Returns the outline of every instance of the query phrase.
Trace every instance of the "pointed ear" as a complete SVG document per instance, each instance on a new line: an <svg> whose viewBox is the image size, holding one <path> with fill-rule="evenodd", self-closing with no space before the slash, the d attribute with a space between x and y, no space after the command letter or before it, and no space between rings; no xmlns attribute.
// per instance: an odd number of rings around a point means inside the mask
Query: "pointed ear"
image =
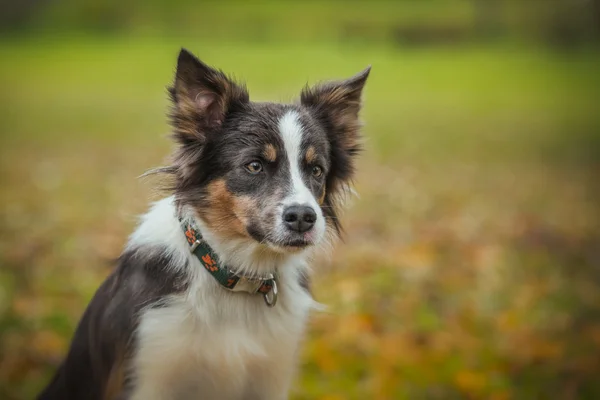
<svg viewBox="0 0 600 400"><path fill-rule="evenodd" d="M370 72L370 66L351 78L342 81L328 82L310 88L308 87L304 88L301 94L301 104L312 109L318 117L334 135L334 139L350 151L358 145L360 122L358 116L361 106L361 97L362 91Z"/></svg>
<svg viewBox="0 0 600 400"><path fill-rule="evenodd" d="M309 109L326 130L331 144L330 154L331 160L331 168L327 177L325 194L323 199L324 211L336 232L340 234L341 228L337 215L338 210L344 199L344 195L348 192L355 168L355 159L361 148L359 111L361 107L361 94L370 71L370 66L358 74L346 80L341 81L324 83L311 88L307 87L301 92L301 104Z"/></svg>
<svg viewBox="0 0 600 400"><path fill-rule="evenodd" d="M222 72L214 69L205 64L185 49L181 49L178 59L174 85L169 90L173 103L173 109L171 113L171 120L177 134L181 136L196 137L205 135L208 131L217 130L221 127L228 113L235 108L241 106L249 101L249 96L244 86L236 84Z"/></svg>

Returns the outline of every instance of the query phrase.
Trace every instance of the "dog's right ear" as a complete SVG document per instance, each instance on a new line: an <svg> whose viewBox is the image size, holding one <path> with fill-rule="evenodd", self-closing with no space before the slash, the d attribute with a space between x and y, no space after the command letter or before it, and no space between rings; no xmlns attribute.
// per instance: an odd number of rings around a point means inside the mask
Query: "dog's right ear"
<svg viewBox="0 0 600 400"><path fill-rule="evenodd" d="M229 112L235 108L241 106L249 101L249 96L244 86L236 84L221 71L216 70L205 64L185 49L181 49L178 59L174 85L169 90L173 104L173 109L171 113L171 121L175 129L176 135L183 141L195 138L203 138L207 133L219 130Z"/></svg>

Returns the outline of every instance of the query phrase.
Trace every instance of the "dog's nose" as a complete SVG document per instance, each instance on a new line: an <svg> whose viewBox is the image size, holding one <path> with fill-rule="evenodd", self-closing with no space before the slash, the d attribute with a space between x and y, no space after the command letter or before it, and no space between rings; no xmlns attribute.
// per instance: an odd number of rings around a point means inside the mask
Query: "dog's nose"
<svg viewBox="0 0 600 400"><path fill-rule="evenodd" d="M314 226L317 216L312 207L304 205L293 205L286 208L283 213L283 219L286 226L291 230L296 232L303 233L309 230Z"/></svg>

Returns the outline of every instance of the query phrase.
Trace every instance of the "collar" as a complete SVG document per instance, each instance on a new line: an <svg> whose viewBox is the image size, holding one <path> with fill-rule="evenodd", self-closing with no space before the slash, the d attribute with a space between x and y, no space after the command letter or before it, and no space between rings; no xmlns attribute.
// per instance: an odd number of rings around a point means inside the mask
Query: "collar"
<svg viewBox="0 0 600 400"><path fill-rule="evenodd" d="M269 274L265 277L248 277L238 275L226 266L221 264L218 257L202 236L199 230L193 220L185 219L180 217L179 220L186 237L187 241L190 246L190 250L200 261L203 266L222 287L233 292L245 292L253 294L262 294L266 304L270 307L274 307L277 301L278 293L276 274Z"/></svg>

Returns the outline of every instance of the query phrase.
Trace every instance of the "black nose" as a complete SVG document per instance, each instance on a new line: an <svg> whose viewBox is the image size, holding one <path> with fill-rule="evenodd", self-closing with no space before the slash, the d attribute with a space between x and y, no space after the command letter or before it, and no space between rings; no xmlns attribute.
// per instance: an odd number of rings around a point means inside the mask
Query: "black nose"
<svg viewBox="0 0 600 400"><path fill-rule="evenodd" d="M317 218L315 211L310 206L298 205L294 205L286 208L283 213L283 219L285 224L290 230L302 233L306 232L312 228Z"/></svg>

